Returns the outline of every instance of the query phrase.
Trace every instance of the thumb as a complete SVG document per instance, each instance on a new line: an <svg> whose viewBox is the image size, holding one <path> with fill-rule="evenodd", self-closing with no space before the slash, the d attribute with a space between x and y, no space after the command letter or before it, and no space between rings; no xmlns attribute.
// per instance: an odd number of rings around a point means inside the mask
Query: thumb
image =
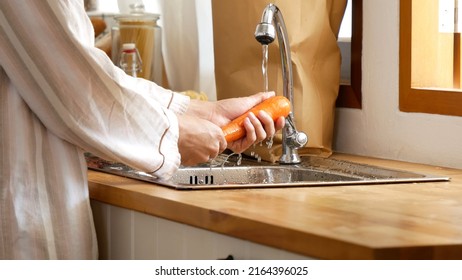
<svg viewBox="0 0 462 280"><path fill-rule="evenodd" d="M250 97L252 103L254 103L254 106L258 104L271 97L275 96L275 92L273 91L269 91L267 92L263 92L257 93L253 95L249 96L249 99Z"/></svg>

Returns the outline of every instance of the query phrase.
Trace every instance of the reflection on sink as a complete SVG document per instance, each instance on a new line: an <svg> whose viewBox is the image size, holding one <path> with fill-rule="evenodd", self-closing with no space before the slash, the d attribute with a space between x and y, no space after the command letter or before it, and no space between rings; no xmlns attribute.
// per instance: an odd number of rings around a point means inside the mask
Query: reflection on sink
<svg viewBox="0 0 462 280"><path fill-rule="evenodd" d="M174 175L171 181L175 184L190 185L243 185L266 184L282 184L304 182L325 182L348 181L360 180L360 178L307 169L286 167L287 166L259 166L247 167L240 166L238 167L227 167L223 168L219 167L211 168L204 167L200 168L182 168Z"/></svg>
<svg viewBox="0 0 462 280"><path fill-rule="evenodd" d="M344 185L361 184L405 183L414 182L449 181L448 177L425 174L389 169L339 160L314 157L302 157L302 163L297 165L283 165L267 163L261 163L254 160L244 159L238 163L227 161L228 156L223 155L211 164L206 164L194 167L181 167L169 181L163 181L149 174L135 170L123 164L107 162L87 154L87 160L89 168L126 177L137 179L183 190L224 188L299 187Z"/></svg>

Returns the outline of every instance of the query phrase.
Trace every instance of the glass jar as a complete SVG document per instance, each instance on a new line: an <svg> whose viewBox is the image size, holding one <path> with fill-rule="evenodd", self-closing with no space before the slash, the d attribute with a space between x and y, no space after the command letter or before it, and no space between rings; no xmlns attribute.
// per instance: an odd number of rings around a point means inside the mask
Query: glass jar
<svg viewBox="0 0 462 280"><path fill-rule="evenodd" d="M112 59L115 64L119 66L119 61L123 45L128 43L135 44L141 59L141 69L137 74L138 77L144 78L152 81L162 86L162 67L163 69L162 57L161 28L157 25L157 21L161 17L157 14L153 14L141 12L136 12L125 15L118 15L114 17L115 21L115 24L112 29Z"/></svg>
<svg viewBox="0 0 462 280"><path fill-rule="evenodd" d="M134 77L137 77L142 68L142 65L141 58L135 44L131 43L126 43L122 45L122 48L120 56L118 62L119 67L126 73Z"/></svg>

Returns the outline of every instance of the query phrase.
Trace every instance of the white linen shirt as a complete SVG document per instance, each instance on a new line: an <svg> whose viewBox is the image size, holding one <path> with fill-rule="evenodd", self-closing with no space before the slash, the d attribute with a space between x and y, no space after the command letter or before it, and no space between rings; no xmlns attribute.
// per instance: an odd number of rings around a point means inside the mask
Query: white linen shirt
<svg viewBox="0 0 462 280"><path fill-rule="evenodd" d="M32 1L28 0L1 0L0 5L0 259L97 259L97 242L89 200L86 163L84 157L84 150L106 159L121 162L163 178L170 177L177 169L180 163L180 156L177 145L178 137L178 122L176 114L183 114L189 103L189 98L165 89L149 81L130 77L112 63L105 53L94 47L94 35L92 25L84 10L83 1L71 0Z"/></svg>

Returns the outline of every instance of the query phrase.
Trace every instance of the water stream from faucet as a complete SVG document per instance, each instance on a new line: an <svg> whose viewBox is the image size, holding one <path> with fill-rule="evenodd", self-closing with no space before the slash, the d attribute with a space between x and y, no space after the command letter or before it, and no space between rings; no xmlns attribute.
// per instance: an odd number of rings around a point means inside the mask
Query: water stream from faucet
<svg viewBox="0 0 462 280"><path fill-rule="evenodd" d="M263 88L265 92L269 92L268 77L268 44L262 44L262 54L263 52L262 61L262 70L264 86ZM269 137L266 142L268 149L272 149L271 148L273 144L273 137Z"/></svg>
<svg viewBox="0 0 462 280"><path fill-rule="evenodd" d="M266 44L262 44L263 57L262 62L262 69L263 79L264 85L263 83L263 88L265 92L268 92L268 52L268 45Z"/></svg>
<svg viewBox="0 0 462 280"><path fill-rule="evenodd" d="M269 91L268 78L268 44L262 44L262 52L263 56L262 61L263 86L263 91L268 92ZM240 166L242 158L242 154L231 153L226 158L222 159L215 158L210 160L209 165L210 168L219 165L223 168L225 164L229 162L229 158L234 155L237 155L238 157L236 165ZM273 137L268 137L265 143L268 149L271 149L273 142ZM261 156L254 152L256 151L251 151L251 156L257 159L259 163L261 160ZM254 143L253 149L255 149L255 145ZM259 144L262 145L262 143Z"/></svg>

